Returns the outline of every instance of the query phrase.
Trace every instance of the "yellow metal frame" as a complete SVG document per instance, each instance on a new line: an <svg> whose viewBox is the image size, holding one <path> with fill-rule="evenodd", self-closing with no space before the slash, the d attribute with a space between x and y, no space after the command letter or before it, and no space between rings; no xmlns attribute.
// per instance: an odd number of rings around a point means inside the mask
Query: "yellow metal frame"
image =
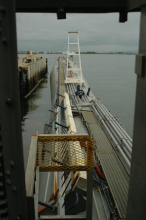
<svg viewBox="0 0 146 220"><path fill-rule="evenodd" d="M64 135L38 135L37 146L37 150L36 165L40 167L40 171L42 172L49 171L92 171L93 169L93 140L87 135L77 135L75 134L71 135L68 134Z"/></svg>

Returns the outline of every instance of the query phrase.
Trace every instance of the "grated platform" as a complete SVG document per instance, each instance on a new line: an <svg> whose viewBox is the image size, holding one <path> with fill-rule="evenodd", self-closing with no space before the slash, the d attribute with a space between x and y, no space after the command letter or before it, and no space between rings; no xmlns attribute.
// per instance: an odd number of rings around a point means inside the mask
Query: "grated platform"
<svg viewBox="0 0 146 220"><path fill-rule="evenodd" d="M93 136L97 146L97 153L104 172L106 178L108 183L119 214L121 219L125 219L126 217L126 212L128 196L129 181L129 177L126 171L118 157L111 144L104 132L97 121L97 120L93 112L89 111L82 111L82 116L83 114L84 119L87 123L90 130Z"/></svg>

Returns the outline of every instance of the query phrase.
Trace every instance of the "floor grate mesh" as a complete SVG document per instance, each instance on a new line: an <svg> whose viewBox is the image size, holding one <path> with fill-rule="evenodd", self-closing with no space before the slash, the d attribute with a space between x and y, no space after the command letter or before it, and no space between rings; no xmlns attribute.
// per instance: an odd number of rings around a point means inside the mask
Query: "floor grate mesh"
<svg viewBox="0 0 146 220"><path fill-rule="evenodd" d="M129 177L125 169L119 159L110 142L104 132L101 128L93 112L91 111L82 111L82 114L91 132L96 143L97 149L97 153L109 186L118 211L120 216L120 218L125 219L126 217L126 212L128 196L129 181Z"/></svg>

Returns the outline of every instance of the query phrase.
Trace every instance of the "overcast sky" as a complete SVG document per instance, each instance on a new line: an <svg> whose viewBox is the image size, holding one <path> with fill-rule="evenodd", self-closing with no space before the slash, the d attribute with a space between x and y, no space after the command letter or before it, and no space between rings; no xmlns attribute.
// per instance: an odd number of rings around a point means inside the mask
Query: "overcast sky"
<svg viewBox="0 0 146 220"><path fill-rule="evenodd" d="M80 39L80 45L81 51L96 51L100 52L123 51L138 51L139 31L140 13L128 13L128 21L125 23L119 23L119 13L107 14L67 14L67 20L57 20L56 14L36 14L17 13L16 17L17 21L17 32L18 50L21 51L31 50L38 51L67 51L67 31L80 31L79 37Z"/></svg>

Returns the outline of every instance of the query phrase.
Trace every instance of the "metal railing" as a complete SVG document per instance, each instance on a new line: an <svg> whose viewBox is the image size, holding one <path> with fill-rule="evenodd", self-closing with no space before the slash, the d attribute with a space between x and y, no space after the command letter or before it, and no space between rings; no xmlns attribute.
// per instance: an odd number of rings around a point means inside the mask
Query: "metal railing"
<svg viewBox="0 0 146 220"><path fill-rule="evenodd" d="M36 165L40 167L40 171L92 171L93 169L93 142L91 138L87 135L71 135L67 134L59 135L54 135L50 134L52 135L38 135L37 146L37 150Z"/></svg>

